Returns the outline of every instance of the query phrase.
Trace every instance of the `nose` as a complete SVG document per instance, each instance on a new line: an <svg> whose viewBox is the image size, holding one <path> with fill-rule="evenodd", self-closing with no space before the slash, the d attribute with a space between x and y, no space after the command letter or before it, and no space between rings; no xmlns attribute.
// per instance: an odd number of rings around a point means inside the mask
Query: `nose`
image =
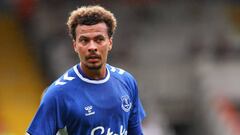
<svg viewBox="0 0 240 135"><path fill-rule="evenodd" d="M96 52L97 50L97 45L94 41L90 41L88 49L89 52Z"/></svg>

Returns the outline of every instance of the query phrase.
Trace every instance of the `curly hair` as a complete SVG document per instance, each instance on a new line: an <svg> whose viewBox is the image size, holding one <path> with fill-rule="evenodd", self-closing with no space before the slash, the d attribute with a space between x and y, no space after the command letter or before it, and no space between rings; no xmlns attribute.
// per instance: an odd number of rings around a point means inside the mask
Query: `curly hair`
<svg viewBox="0 0 240 135"><path fill-rule="evenodd" d="M108 30L108 36L111 37L112 37L117 25L116 19L112 13L104 8L100 6L96 5L97 6L83 6L72 11L69 17L67 22L68 30L69 34L73 40L76 40L76 27L79 25L93 25L104 22L107 26Z"/></svg>

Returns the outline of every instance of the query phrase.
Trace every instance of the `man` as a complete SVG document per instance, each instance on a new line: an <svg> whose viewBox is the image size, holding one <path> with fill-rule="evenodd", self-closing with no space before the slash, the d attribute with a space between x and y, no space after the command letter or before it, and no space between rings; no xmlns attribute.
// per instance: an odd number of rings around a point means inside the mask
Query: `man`
<svg viewBox="0 0 240 135"><path fill-rule="evenodd" d="M80 63L70 69L61 77L57 80L49 87L44 95L38 110L27 132L28 134L35 135L54 135L61 129L66 128L69 135L143 135L142 131L141 122L145 116L145 113L139 99L137 85L135 80L132 75L125 71L107 64L108 53L112 48L112 37L116 27L116 20L113 14L109 11L100 6L88 6L79 8L73 11L70 16L67 23L70 35L73 41L73 47L80 59Z"/></svg>

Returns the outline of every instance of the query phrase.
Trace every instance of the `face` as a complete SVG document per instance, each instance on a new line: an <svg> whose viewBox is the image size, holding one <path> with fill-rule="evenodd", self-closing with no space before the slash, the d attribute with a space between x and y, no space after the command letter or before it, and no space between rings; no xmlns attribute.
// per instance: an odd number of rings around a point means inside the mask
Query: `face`
<svg viewBox="0 0 240 135"><path fill-rule="evenodd" d="M98 70L105 66L107 61L108 53L112 48L112 38L109 37L107 31L107 27L105 23L99 23L95 25L78 25L76 28L76 39L77 40L73 41L73 46L75 51L79 56L81 63L82 68L86 68L92 70Z"/></svg>

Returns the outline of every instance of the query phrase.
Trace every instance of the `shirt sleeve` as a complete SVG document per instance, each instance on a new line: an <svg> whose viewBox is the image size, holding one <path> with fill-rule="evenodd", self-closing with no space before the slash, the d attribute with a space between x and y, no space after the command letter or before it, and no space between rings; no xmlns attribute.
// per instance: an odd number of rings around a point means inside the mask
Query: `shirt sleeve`
<svg viewBox="0 0 240 135"><path fill-rule="evenodd" d="M128 125L128 134L133 135L143 135L141 121L145 118L146 114L141 103L140 99L138 95L138 89L136 83L134 85L135 90L135 94L134 97L135 95L133 102L133 107L131 111L130 117Z"/></svg>
<svg viewBox="0 0 240 135"><path fill-rule="evenodd" d="M48 91L47 91L42 100L39 107L37 112L34 117L27 131L30 135L56 135L56 134L59 128L60 129L64 127L64 124L61 104L61 100L59 100L55 92L51 92L51 90L50 90Z"/></svg>

